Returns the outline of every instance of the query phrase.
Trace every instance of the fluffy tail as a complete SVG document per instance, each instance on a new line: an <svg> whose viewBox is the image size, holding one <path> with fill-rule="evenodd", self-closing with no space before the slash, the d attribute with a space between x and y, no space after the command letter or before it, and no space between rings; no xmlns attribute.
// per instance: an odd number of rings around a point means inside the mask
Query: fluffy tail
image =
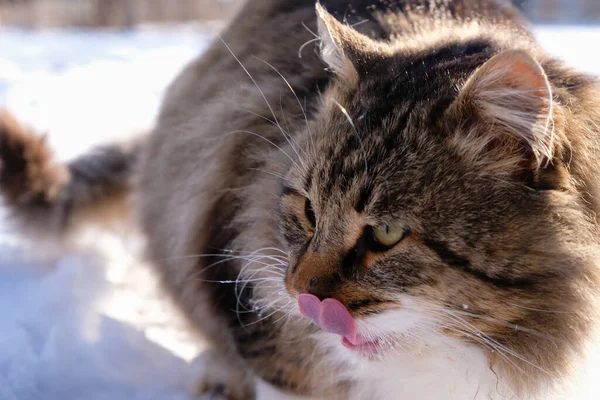
<svg viewBox="0 0 600 400"><path fill-rule="evenodd" d="M9 113L0 113L0 192L16 221L26 230L45 234L58 235L65 233L75 226L91 219L103 223L127 220L128 206L128 194L131 183L131 176L140 146L139 142L104 147L96 149L67 164L57 164L53 160L44 138L23 127Z"/></svg>

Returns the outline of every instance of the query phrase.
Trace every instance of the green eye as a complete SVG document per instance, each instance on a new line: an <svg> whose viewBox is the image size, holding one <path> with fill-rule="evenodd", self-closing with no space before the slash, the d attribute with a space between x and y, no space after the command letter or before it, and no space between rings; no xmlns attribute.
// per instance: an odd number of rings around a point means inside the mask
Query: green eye
<svg viewBox="0 0 600 400"><path fill-rule="evenodd" d="M387 226L374 226L373 229L373 236L376 242L386 247L392 247L402 241L408 232L407 228L402 229L398 229Z"/></svg>

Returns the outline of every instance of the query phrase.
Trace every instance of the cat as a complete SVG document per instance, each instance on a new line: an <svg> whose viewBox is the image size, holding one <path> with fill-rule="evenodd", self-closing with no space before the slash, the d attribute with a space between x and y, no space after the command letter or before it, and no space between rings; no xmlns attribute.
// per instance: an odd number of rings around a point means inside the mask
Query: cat
<svg viewBox="0 0 600 400"><path fill-rule="evenodd" d="M536 42L519 13L509 5L490 0L407 1L324 0L317 4L312 0L250 0L205 53L187 66L169 87L153 132L133 143L105 148L65 165L54 163L44 142L5 113L0 120L0 190L21 226L65 239L90 217L135 213L147 240L148 254L169 293L192 324L210 341L197 391L204 398L255 399L257 380L268 382L287 394L328 399L563 399L574 384L599 320L598 228L600 159L600 93L597 80L546 54Z"/></svg>

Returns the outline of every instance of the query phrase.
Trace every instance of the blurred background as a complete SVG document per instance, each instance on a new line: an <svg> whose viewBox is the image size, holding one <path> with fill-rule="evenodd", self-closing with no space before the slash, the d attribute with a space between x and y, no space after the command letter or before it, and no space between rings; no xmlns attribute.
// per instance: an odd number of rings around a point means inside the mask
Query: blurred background
<svg viewBox="0 0 600 400"><path fill-rule="evenodd" d="M524 11L534 22L543 23L600 23L600 0L516 0L512 2L521 7Z"/></svg>
<svg viewBox="0 0 600 400"><path fill-rule="evenodd" d="M146 23L166 23L196 21L212 21L224 19L233 12L241 0L0 0L0 20L3 24L30 27L48 27L67 26L90 27L129 27Z"/></svg>
<svg viewBox="0 0 600 400"><path fill-rule="evenodd" d="M41 253L39 242L23 236L11 226L0 200L0 399L26 400L99 399L124 400L192 400L186 395L189 385L197 384L193 361L202 349L201 342L191 336L166 296L160 292L155 277L140 259L136 236L127 231L95 232L80 236L81 247L58 251L52 257ZM207 48L224 22L236 12L242 0L0 0L0 111L6 109L27 125L44 134L57 159L63 161L73 159L92 146L125 138L151 129L166 88L183 67ZM547 50L578 69L600 76L600 0L514 0L534 22L533 31ZM597 378L581 386L581 394L576 400L598 400L600 382ZM600 377L600 357L599 353L589 371Z"/></svg>
<svg viewBox="0 0 600 400"><path fill-rule="evenodd" d="M2 24L26 27L48 27L67 26L90 27L130 27L145 23L155 23L197 21L212 21L224 19L231 15L242 0L0 0L0 20ZM528 16L536 22L555 23L600 23L600 0L512 0L515 4L522 8Z"/></svg>

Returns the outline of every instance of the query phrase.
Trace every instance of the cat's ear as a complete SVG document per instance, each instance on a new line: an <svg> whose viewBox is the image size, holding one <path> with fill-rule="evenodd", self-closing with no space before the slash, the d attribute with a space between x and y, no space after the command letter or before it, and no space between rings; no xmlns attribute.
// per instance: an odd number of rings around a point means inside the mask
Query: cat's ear
<svg viewBox="0 0 600 400"><path fill-rule="evenodd" d="M516 50L508 50L495 55L471 75L459 94L457 104L467 117L476 116L486 128L487 134L501 138L508 135L525 145L534 156L539 164L545 160L553 160L552 93L548 79L542 67L534 58L524 51Z"/></svg>
<svg viewBox="0 0 600 400"><path fill-rule="evenodd" d="M371 58L376 57L382 46L349 26L340 22L330 14L317 1L316 6L318 29L318 33L320 40L320 54L322 59L326 63L333 73L342 78L349 80L356 80L366 72L366 65Z"/></svg>

